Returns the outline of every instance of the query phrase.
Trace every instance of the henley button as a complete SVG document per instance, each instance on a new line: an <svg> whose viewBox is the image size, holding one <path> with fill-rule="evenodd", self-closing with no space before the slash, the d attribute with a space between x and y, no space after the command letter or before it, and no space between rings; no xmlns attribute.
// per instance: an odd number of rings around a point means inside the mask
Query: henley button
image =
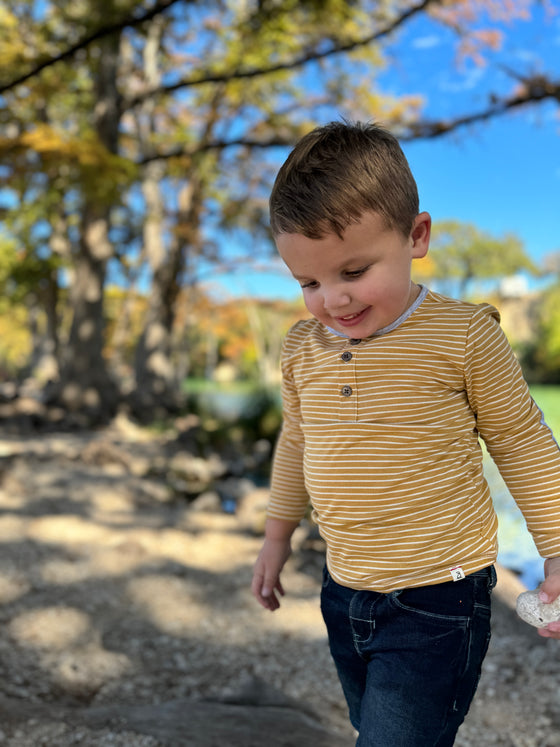
<svg viewBox="0 0 560 747"><path fill-rule="evenodd" d="M345 362L347 362L351 360L353 356L352 357L352 353L348 351L344 351L341 356L341 359Z"/></svg>
<svg viewBox="0 0 560 747"><path fill-rule="evenodd" d="M352 395L352 387L348 385L346 385L341 388L341 392L342 396L348 397Z"/></svg>
<svg viewBox="0 0 560 747"><path fill-rule="evenodd" d="M351 338L348 342L352 345L356 345L360 343L361 341L361 337L360 339L356 338Z"/></svg>

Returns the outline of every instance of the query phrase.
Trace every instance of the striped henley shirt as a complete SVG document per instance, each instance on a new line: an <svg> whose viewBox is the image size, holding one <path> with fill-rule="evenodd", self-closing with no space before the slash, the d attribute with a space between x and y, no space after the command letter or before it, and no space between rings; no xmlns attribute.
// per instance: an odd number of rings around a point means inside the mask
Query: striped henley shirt
<svg viewBox="0 0 560 747"><path fill-rule="evenodd" d="M401 588L439 583L474 572L497 560L497 520L483 470L482 438L523 514L541 556L560 556L560 450L540 411L532 399L518 363L500 326L498 310L487 304L473 305L423 289L415 303L394 324L361 341L342 337L314 319L297 322L285 338L282 357L284 422L275 453L268 515L272 518L301 521L311 500L314 518L327 545L327 565L334 580L346 587L387 592Z"/></svg>

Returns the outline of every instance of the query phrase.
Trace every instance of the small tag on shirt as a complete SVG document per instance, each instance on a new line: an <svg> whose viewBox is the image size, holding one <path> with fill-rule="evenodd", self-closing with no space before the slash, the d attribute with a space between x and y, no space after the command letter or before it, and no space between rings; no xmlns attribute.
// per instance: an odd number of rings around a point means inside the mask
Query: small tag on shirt
<svg viewBox="0 0 560 747"><path fill-rule="evenodd" d="M456 566L450 569L449 570L449 571L452 577L453 581L457 581L461 580L465 578L465 574L461 566Z"/></svg>

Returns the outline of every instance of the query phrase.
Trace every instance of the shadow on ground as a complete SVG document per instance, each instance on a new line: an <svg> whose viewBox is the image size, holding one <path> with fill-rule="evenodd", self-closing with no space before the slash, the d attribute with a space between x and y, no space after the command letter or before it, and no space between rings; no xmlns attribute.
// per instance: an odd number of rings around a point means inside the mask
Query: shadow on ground
<svg viewBox="0 0 560 747"><path fill-rule="evenodd" d="M281 615L273 616L258 608L249 591L252 566L261 540L246 530L234 516L193 510L186 501L167 489L162 461L166 443L119 437L113 458L114 432L19 438L0 434L0 659L4 675L0 684L1 742L19 747L120 744L204 747L212 745L286 747L313 744L336 747L353 744L336 678L329 659L317 605L318 575L322 560L316 553L302 574L294 561L286 579L292 595ZM311 667L302 660L302 650L313 663Z"/></svg>

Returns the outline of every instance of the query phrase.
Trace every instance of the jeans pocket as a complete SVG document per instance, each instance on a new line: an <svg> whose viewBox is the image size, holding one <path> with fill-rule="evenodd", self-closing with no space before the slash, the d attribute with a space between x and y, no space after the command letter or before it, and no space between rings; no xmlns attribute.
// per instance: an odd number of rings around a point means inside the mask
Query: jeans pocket
<svg viewBox="0 0 560 747"><path fill-rule="evenodd" d="M461 626L466 625L474 610L474 598L471 585L460 582L446 582L446 583L421 587L415 587L394 592L390 595L392 603L400 609L420 617L428 618L434 621L439 620L443 622L455 622Z"/></svg>

